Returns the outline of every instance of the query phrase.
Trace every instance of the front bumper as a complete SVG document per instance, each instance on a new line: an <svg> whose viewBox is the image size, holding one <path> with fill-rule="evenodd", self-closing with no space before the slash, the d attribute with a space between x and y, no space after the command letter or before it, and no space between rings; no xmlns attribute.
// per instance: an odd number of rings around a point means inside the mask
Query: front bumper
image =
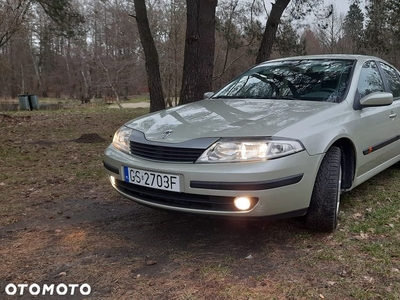
<svg viewBox="0 0 400 300"><path fill-rule="evenodd" d="M309 205L316 174L323 155L317 155L311 156L305 151L281 158L262 162L228 163L207 163L206 164L158 162L146 160L122 152L110 145L105 151L103 162L113 186L119 193L136 202L149 206L158 208L178 211L211 215L246 217L272 217L301 215L305 214ZM151 172L158 172L178 175L180 179L181 193L157 190L124 182L123 166L147 170ZM238 211L233 205L233 199L242 196L251 197L254 205L247 211Z"/></svg>

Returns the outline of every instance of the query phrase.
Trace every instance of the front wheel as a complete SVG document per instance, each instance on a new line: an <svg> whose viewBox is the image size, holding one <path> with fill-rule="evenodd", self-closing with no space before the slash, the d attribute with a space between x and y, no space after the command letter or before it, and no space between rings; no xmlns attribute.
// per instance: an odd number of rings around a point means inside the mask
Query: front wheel
<svg viewBox="0 0 400 300"><path fill-rule="evenodd" d="M337 226L337 221L340 203L341 183L342 178L341 155L341 151L339 147L332 146L325 155L317 174L308 211L306 215L306 225L308 229L324 232L333 232Z"/></svg>

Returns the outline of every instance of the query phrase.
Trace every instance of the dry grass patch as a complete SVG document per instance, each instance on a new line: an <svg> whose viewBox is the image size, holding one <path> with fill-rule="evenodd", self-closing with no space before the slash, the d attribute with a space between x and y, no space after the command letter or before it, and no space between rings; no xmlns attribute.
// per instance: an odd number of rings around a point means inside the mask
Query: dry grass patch
<svg viewBox="0 0 400 300"><path fill-rule="evenodd" d="M241 222L161 212L138 205L125 199L112 190L102 166L102 153L111 140L115 130L126 121L147 111L146 109L132 110L112 110L99 107L72 110L20 112L0 116L0 156L2 169L0 175L0 255L3 259L0 268L0 299L4 298L4 287L9 283L90 283L93 291L89 299L322 299L400 299L400 168L392 167L343 197L339 228L334 234L326 235L305 231L302 220L297 219L272 222Z"/></svg>

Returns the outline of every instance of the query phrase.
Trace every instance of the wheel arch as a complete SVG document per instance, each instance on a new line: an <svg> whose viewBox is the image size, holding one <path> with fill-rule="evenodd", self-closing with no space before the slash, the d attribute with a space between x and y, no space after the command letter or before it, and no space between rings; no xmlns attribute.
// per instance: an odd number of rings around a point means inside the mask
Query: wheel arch
<svg viewBox="0 0 400 300"><path fill-rule="evenodd" d="M342 176L342 189L347 190L351 188L353 184L355 178L356 162L356 150L355 146L351 140L347 138L340 138L330 146L336 146L340 148L341 152Z"/></svg>

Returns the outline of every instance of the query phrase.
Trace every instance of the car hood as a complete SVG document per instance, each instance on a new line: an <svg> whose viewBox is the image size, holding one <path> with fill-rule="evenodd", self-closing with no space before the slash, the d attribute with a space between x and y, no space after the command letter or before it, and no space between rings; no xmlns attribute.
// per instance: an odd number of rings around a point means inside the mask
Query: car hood
<svg viewBox="0 0 400 300"><path fill-rule="evenodd" d="M324 102L317 102L294 100L237 99L215 99L213 100L204 100L185 105L180 106L150 114L131 121L124 125L140 131L144 133L147 140L161 142L178 143L197 138L210 137L236 137L259 136L272 136L283 129L322 111L336 104Z"/></svg>

